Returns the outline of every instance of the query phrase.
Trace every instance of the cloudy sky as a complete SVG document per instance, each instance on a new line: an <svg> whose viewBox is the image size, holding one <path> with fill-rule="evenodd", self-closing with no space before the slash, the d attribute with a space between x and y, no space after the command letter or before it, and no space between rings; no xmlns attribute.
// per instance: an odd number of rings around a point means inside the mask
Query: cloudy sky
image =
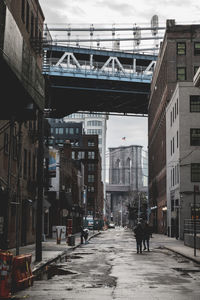
<svg viewBox="0 0 200 300"><path fill-rule="evenodd" d="M48 25L57 24L81 23L94 24L116 24L120 23L127 24L136 24L140 26L150 25L150 22L153 15L158 15L160 26L165 26L166 19L175 19L177 23L200 23L200 1L194 0L140 0L141 1L128 0L124 1L120 0L39 0L45 16L45 21ZM114 117L114 116L109 119L108 124L107 147L116 147L122 145L128 145L135 144L144 146L145 150L147 147L147 118L129 117ZM125 135L126 139L122 140Z"/></svg>

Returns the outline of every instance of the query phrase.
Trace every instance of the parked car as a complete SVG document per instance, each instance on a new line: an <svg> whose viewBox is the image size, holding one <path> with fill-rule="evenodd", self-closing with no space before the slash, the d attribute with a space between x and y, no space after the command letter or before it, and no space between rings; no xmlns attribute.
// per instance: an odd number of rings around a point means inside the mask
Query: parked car
<svg viewBox="0 0 200 300"><path fill-rule="evenodd" d="M113 223L109 223L108 228L115 228L115 224Z"/></svg>

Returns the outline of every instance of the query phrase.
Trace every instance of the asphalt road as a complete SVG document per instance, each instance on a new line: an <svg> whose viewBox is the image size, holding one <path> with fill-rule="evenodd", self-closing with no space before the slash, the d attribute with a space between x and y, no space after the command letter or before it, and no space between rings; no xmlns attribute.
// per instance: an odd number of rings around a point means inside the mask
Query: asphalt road
<svg viewBox="0 0 200 300"><path fill-rule="evenodd" d="M90 240L89 244L83 245L75 250L61 263L51 266L48 271L48 280L41 280L35 281L33 286L23 291L17 293L12 297L18 299L43 300L47 300L79 299L86 300L135 299L139 299L148 300L152 299L167 300L200 299L200 266L174 253L162 248L153 237L150 241L150 252L136 253L136 244L132 231L116 228L107 231Z"/></svg>

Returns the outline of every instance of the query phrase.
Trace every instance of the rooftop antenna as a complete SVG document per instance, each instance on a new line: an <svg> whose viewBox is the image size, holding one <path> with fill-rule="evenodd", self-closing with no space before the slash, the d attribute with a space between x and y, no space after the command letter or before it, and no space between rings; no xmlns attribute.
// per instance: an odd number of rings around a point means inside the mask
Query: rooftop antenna
<svg viewBox="0 0 200 300"><path fill-rule="evenodd" d="M141 42L141 32L140 28L135 26L134 30L133 31L134 40L133 41L133 47L134 49L139 47L139 46Z"/></svg>
<svg viewBox="0 0 200 300"><path fill-rule="evenodd" d="M154 15L151 20L151 29L152 35L156 37L156 36L158 33L158 25L159 27L158 16L156 15ZM154 43L154 48L157 49L156 51L158 50L159 42L160 41L155 38Z"/></svg>

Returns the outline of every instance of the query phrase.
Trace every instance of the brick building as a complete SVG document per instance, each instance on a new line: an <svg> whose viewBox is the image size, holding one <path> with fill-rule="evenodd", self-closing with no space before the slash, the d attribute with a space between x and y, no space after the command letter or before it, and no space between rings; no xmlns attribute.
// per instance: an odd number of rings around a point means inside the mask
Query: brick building
<svg viewBox="0 0 200 300"><path fill-rule="evenodd" d="M200 25L176 25L174 20L167 20L165 36L161 46L151 85L151 91L148 114L149 114L148 128L149 132L149 195L151 207L151 221L154 226L154 230L160 233L167 233L167 216L166 177L166 170L168 166L166 166L166 137L166 106L170 101L176 85L180 81L186 81L193 82L193 77L200 64L199 56L200 54Z"/></svg>
<svg viewBox="0 0 200 300"><path fill-rule="evenodd" d="M72 158L75 160L79 160L83 163L84 167L84 183L87 190L85 214L94 216L96 218L101 218L103 215L103 184L101 180L101 158L99 153L98 144L98 135L82 135L82 146L78 147L72 147Z"/></svg>
<svg viewBox="0 0 200 300"><path fill-rule="evenodd" d="M1 166L0 175L0 248L9 248L34 242L35 238L35 212L34 203L37 198L37 193L36 182L37 178L38 132L38 119L41 119L41 113L44 108L44 79L42 73L42 58L41 47L44 17L38 1L25 0L6 0L0 2L0 20L1 18L0 35L1 92L5 97L6 105L2 105L0 113L0 162Z"/></svg>

